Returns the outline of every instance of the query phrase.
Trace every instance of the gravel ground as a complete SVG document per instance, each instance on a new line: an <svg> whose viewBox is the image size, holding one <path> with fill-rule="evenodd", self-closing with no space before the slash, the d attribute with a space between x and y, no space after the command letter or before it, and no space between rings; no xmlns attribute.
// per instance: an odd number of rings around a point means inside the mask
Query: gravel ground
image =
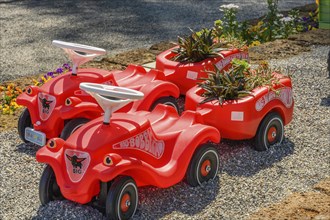
<svg viewBox="0 0 330 220"><path fill-rule="evenodd" d="M177 36L189 32L188 26L196 30L205 27L213 26L213 21L221 17L221 13L218 9L221 4L235 3L240 6L239 19L244 20L258 17L264 14L267 9L266 1L252 0L223 0L211 1L189 0L171 0L165 1L157 0L135 1L125 0L109 1L105 0L91 1L70 1L66 0L48 1L31 0L27 1L9 0L1 0L0 5L0 37L1 41L0 52L0 82L13 79L19 76L25 76L51 70L68 61L61 49L55 48L51 45L51 41L55 39L92 45L104 48L111 54L140 47L146 47L164 40L175 40ZM312 0L279 0L279 10L288 10L295 7L316 2Z"/></svg>
<svg viewBox="0 0 330 220"><path fill-rule="evenodd" d="M323 179L330 176L330 152L329 147L330 119L330 81L326 67L327 54L330 50L330 46L318 46L312 48L311 52L304 53L287 59L279 60L271 60L271 64L292 70L296 70L293 76L295 104L294 119L292 123L286 127L286 139L282 145L272 148L265 152L257 152L252 150L253 142L249 141L236 142L224 141L217 147L220 153L221 169L216 179L201 186L193 188L184 183L165 189L151 187L139 188L140 203L134 219L248 219L250 214L256 211L260 208L281 200L293 192L300 192L310 190L311 186ZM21 144L16 131L0 133L1 146L0 177L1 182L0 209L0 219L16 219L23 218L46 219L102 219L102 214L88 206L83 206L67 201L56 201L41 207L38 198L38 182L43 168L43 164L37 164L35 160L35 153L38 148L33 145Z"/></svg>

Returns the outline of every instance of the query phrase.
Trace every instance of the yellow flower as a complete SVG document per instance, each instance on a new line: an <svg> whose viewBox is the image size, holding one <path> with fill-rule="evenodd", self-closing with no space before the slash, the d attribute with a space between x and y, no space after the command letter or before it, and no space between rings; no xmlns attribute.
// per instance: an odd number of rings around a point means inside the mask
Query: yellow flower
<svg viewBox="0 0 330 220"><path fill-rule="evenodd" d="M254 46L259 46L261 44L260 41L256 41L258 40L254 41L249 45L253 47Z"/></svg>

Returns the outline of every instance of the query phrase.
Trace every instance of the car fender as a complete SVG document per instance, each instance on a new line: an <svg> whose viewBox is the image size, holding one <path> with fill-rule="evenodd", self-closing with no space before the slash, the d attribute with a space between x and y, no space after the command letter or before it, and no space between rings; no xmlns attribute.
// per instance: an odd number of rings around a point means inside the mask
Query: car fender
<svg viewBox="0 0 330 220"><path fill-rule="evenodd" d="M38 108L34 107L38 105L37 101L37 97L36 95L32 96L29 95L24 92L18 96L16 100L17 104L24 106L28 109L30 114L31 120L33 124L37 121L39 120L38 112Z"/></svg>
<svg viewBox="0 0 330 220"><path fill-rule="evenodd" d="M90 118L96 113L97 114L101 114L103 111L101 107L96 103L90 102L81 102L74 106L62 106L60 110L61 117L65 120L66 119L70 119L74 118L79 117L82 115L85 115L85 117ZM88 112L93 113L91 114L87 114Z"/></svg>
<svg viewBox="0 0 330 220"><path fill-rule="evenodd" d="M135 111L140 110L150 110L150 108L154 102L158 99L162 97L171 96L175 98L178 98L180 94L179 89L176 85L170 82L164 81L156 80L152 82L143 86L140 90L140 91L144 93L145 96L144 99L134 102L131 110Z"/></svg>
<svg viewBox="0 0 330 220"><path fill-rule="evenodd" d="M177 161L177 168L175 174L172 176L176 179L171 180L176 183L180 181L184 178L186 171L189 165L191 159L196 149L201 145L210 141L215 143L219 143L221 139L220 133L215 127L199 124L195 124L182 132L177 139L174 147L172 161ZM185 145L187 146L184 148L180 148L180 146ZM171 183L171 185L173 184L175 183Z"/></svg>

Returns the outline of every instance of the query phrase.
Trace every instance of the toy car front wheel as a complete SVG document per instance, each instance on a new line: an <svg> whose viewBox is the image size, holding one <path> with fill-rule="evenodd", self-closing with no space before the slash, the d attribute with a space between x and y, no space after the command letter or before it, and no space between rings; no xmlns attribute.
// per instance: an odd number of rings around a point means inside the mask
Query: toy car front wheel
<svg viewBox="0 0 330 220"><path fill-rule="evenodd" d="M274 112L272 112L265 116L265 117L262 121L258 129L255 139L256 143L255 144L255 150L260 151L264 151L268 149L271 146L275 144L279 144L282 142L284 135L284 130L283 121L281 117L278 113Z"/></svg>
<svg viewBox="0 0 330 220"><path fill-rule="evenodd" d="M216 177L219 167L219 159L217 151L214 147L208 144L204 144L199 147L195 152L190 162L186 175L186 180L188 184L192 186L196 186L200 185L205 182Z"/></svg>
<svg viewBox="0 0 330 220"><path fill-rule="evenodd" d="M177 112L179 112L179 107L175 98L171 96L167 97L163 97L158 99L154 102L150 108L150 112L151 111L159 104L162 104L174 107Z"/></svg>
<svg viewBox="0 0 330 220"><path fill-rule="evenodd" d="M18 131L20 139L26 143L28 142L25 138L25 129L26 127L30 127L33 128L33 126L30 115L29 111L26 107L21 114L18 121Z"/></svg>
<svg viewBox="0 0 330 220"><path fill-rule="evenodd" d="M138 202L138 194L137 187L135 181L131 177L125 176L121 176L116 178L112 184L108 193L106 204L106 215L107 219L118 219L122 220L131 218L135 213L137 208Z"/></svg>
<svg viewBox="0 0 330 220"><path fill-rule="evenodd" d="M47 165L42 174L39 185L39 198L42 205L44 205L51 201L56 200L62 200L63 198L59 187L56 181L56 178L53 169L52 170L51 166Z"/></svg>
<svg viewBox="0 0 330 220"><path fill-rule="evenodd" d="M90 121L88 120L90 119L82 118L77 118L70 120L64 127L61 133L60 138L63 138L61 139L65 140L72 134L80 127Z"/></svg>

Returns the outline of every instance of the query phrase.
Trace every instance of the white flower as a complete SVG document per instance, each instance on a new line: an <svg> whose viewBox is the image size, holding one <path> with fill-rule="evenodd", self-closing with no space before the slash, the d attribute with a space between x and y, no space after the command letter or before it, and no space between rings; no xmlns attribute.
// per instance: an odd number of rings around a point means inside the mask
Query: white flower
<svg viewBox="0 0 330 220"><path fill-rule="evenodd" d="M291 17L284 17L280 19L280 21L285 22L289 22L293 20Z"/></svg>
<svg viewBox="0 0 330 220"><path fill-rule="evenodd" d="M234 4L228 4L226 5L221 5L219 10L221 11L233 9L236 10L240 7L239 6Z"/></svg>
<svg viewBox="0 0 330 220"><path fill-rule="evenodd" d="M279 13L278 12L277 17L281 18L285 16L284 15Z"/></svg>

